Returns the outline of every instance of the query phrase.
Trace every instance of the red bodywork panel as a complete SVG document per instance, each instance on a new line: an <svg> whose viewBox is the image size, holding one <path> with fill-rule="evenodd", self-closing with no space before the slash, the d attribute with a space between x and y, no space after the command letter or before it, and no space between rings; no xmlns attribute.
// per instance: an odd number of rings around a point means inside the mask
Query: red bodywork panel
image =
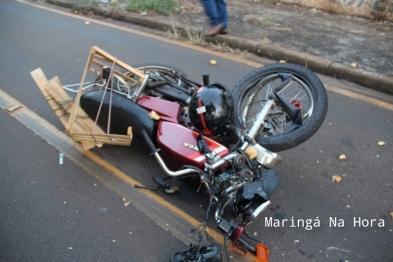
<svg viewBox="0 0 393 262"><path fill-rule="evenodd" d="M166 163L172 170L177 171L181 167L185 165L191 165L199 168L203 170L206 159L204 155L197 149L197 138L199 134L178 124L162 121L159 122L157 133L157 143L159 148L161 149L160 154ZM214 150L218 155L222 157L228 154L229 150L222 145L206 137L205 138L210 150Z"/></svg>
<svg viewBox="0 0 393 262"><path fill-rule="evenodd" d="M159 115L162 120L170 121L171 122L178 123L178 121L180 117L182 108L179 104L173 102L158 98L149 96L144 96L140 98L139 99L137 103L137 104L146 109L151 111L155 111Z"/></svg>

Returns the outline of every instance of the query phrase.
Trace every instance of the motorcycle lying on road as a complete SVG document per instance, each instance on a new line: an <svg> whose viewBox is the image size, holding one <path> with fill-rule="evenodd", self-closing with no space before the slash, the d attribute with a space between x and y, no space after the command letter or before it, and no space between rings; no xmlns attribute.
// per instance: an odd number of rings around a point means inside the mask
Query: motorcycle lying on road
<svg viewBox="0 0 393 262"><path fill-rule="evenodd" d="M91 134L74 134L74 139L87 139L89 135L96 139L101 138L110 143L122 135L126 134L131 126L134 137L143 139L167 176L155 176L152 180L170 194L177 190L176 181L191 176L197 176L210 197L205 223L199 234L206 233L206 225L211 207L215 208L214 217L218 228L225 234L224 247L228 261L227 241L232 240L232 250L236 253L250 251L261 261L267 261L267 248L255 237L245 233L244 228L269 206L271 197L280 180L275 169L283 159L276 153L299 145L311 137L321 126L327 113L328 99L324 85L314 73L307 69L298 65L286 63L271 64L254 70L242 79L231 92L224 84L217 82L210 83L208 74L202 75L202 84L188 78L186 74L176 67L158 63L144 64L128 67L121 63L122 72L115 68L116 62L111 66L106 66L89 58L82 81L90 64L100 65L100 71L93 70L98 77L92 84L83 88L81 83L68 124L73 121L79 105L97 125L108 128L108 134L120 134L108 139L105 135L94 135L94 127ZM171 262L186 261L222 261L220 246L215 244L203 246L197 241L196 245L191 245L189 249L175 253L171 258ZM48 81L42 77L42 71L33 71L32 75L38 85ZM51 80L53 90L48 89L53 96L59 93L56 82ZM96 55L106 61L109 56L102 51ZM94 47L91 55L101 50ZM251 239L256 245L250 244L245 238ZM57 111L57 104L51 107ZM66 90L75 91L64 86Z"/></svg>
<svg viewBox="0 0 393 262"><path fill-rule="evenodd" d="M123 85L123 81L110 77L110 68L104 69L93 90L85 93L80 99L81 107L94 120L101 105L103 109L98 119L99 124L106 127L110 98L105 93L112 91L112 133L121 133L129 126L133 126L133 132L145 141L154 156L166 174L166 178L154 177L154 181L168 193L175 192L174 180L196 174L210 196L210 206L216 207L214 216L219 228L227 235L226 239L233 238L235 245L242 245L255 254L258 250L240 237L244 227L268 207L270 203L270 197L280 181L275 169L282 160L276 152L294 147L310 138L320 127L326 115L328 102L326 91L321 81L308 69L292 64L279 63L266 66L255 70L241 80L231 93L223 84L216 82L210 84L208 75L203 75L203 85L188 79L185 73L175 67L161 64L148 64L134 66L150 76L145 85L131 90ZM174 255L171 261L200 261L201 253L206 258L220 252L211 247L208 251L192 247L193 252L181 252ZM230 206L237 220L236 222L225 220L224 213ZM248 238L259 241L247 234ZM110 86L106 91L104 86Z"/></svg>

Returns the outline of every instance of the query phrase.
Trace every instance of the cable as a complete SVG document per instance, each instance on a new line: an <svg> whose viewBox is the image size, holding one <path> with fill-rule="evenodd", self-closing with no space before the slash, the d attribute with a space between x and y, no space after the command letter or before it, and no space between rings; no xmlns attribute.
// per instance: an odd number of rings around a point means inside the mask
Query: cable
<svg viewBox="0 0 393 262"><path fill-rule="evenodd" d="M224 246L227 259L227 262L230 262L229 255L227 247L227 242L229 238L233 231L232 228L225 237L224 240Z"/></svg>

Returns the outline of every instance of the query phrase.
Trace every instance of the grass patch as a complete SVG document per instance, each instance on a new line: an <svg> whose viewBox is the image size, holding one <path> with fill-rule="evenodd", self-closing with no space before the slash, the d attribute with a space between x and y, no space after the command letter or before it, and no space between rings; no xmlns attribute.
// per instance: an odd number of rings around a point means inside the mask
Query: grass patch
<svg viewBox="0 0 393 262"><path fill-rule="evenodd" d="M269 19L266 19L262 20L258 20L259 24L263 26L267 27L271 25L272 25L272 21L268 20Z"/></svg>
<svg viewBox="0 0 393 262"><path fill-rule="evenodd" d="M204 36L202 32L200 31L191 30L188 26L185 30L187 35L188 39L189 42L195 45L204 45Z"/></svg>
<svg viewBox="0 0 393 262"><path fill-rule="evenodd" d="M127 11L141 12L144 11L155 11L163 14L168 15L171 13L179 13L181 10L180 6L178 5L176 0L129 0L127 7Z"/></svg>

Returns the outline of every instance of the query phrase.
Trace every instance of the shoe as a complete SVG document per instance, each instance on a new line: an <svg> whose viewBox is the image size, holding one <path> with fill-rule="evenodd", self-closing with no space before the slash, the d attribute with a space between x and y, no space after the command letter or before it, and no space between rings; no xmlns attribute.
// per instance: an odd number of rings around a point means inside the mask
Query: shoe
<svg viewBox="0 0 393 262"><path fill-rule="evenodd" d="M218 34L223 35L225 35L229 33L228 29L221 29L218 33Z"/></svg>
<svg viewBox="0 0 393 262"><path fill-rule="evenodd" d="M203 35L206 36L214 36L218 34L219 34L220 30L221 31L224 24L223 23L212 27L211 28L208 32Z"/></svg>

